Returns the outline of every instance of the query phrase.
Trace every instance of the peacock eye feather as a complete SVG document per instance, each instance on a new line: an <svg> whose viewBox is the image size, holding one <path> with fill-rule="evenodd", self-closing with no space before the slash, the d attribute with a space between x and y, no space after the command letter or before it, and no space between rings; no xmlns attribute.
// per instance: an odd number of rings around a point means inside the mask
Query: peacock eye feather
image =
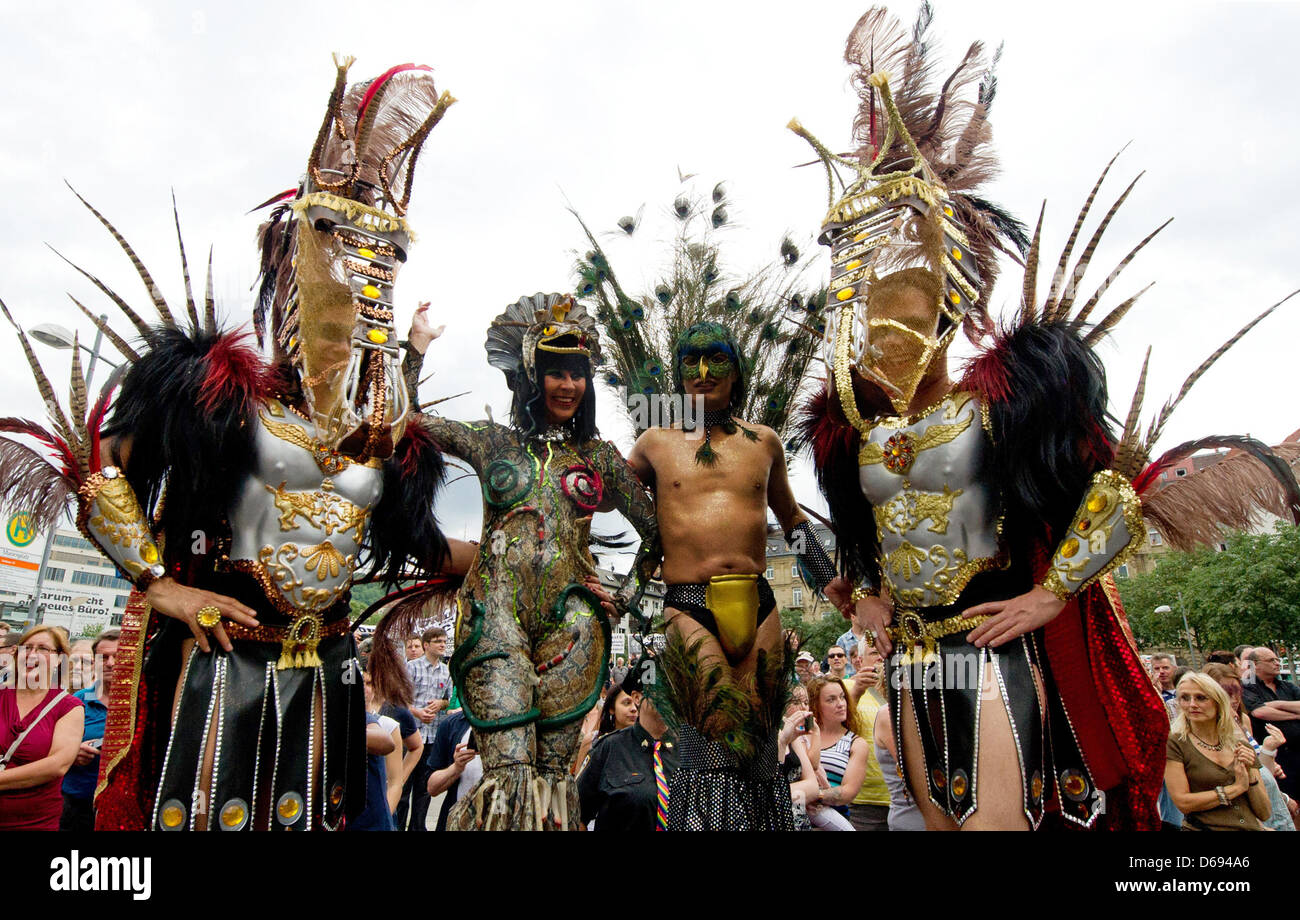
<svg viewBox="0 0 1300 920"><path fill-rule="evenodd" d="M691 210L691 205L689 200L684 196L680 196L674 201L673 208L674 213L679 219L684 220L689 217Z"/></svg>
<svg viewBox="0 0 1300 920"><path fill-rule="evenodd" d="M660 303L665 305L670 302L673 296L673 290L666 285L661 284L656 286L655 291L656 298Z"/></svg>
<svg viewBox="0 0 1300 920"><path fill-rule="evenodd" d="M726 223L728 219L728 214L724 206L720 205L713 210L711 217L711 223L714 228L720 227Z"/></svg>
<svg viewBox="0 0 1300 920"><path fill-rule="evenodd" d="M725 198L725 190L724 183L720 182L714 186L712 193L712 199L715 204L721 204Z"/></svg>

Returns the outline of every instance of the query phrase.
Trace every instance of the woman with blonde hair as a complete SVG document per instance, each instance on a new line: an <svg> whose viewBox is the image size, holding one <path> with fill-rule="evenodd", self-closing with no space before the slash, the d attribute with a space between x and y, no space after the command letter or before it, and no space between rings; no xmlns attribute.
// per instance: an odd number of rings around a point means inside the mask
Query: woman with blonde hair
<svg viewBox="0 0 1300 920"><path fill-rule="evenodd" d="M1257 754L1261 763L1260 778L1269 798L1271 813L1263 822L1266 827L1279 831L1292 831L1296 829L1291 816L1296 806L1278 787L1275 776L1282 773L1275 760L1277 749L1286 739L1275 726L1268 726L1268 735L1262 743L1254 738L1249 717L1242 709L1242 686L1237 667L1225 663L1211 662L1205 666L1203 673L1212 678L1220 685L1229 698L1234 719Z"/></svg>
<svg viewBox="0 0 1300 920"><path fill-rule="evenodd" d="M841 679L832 676L814 678L808 685L810 705L820 732L820 765L830 784L829 788L819 789L817 803L831 808L847 819L849 815L848 807L860 790L865 774L869 753L867 743L863 737L856 708L850 705L847 688Z"/></svg>
<svg viewBox="0 0 1300 920"><path fill-rule="evenodd" d="M81 702L64 688L69 647L65 634L49 626L37 626L27 631L18 642L13 685L0 688L0 830L57 830L63 806L61 791L62 779L77 757L84 729L84 709Z"/></svg>
<svg viewBox="0 0 1300 920"><path fill-rule="evenodd" d="M1199 672L1188 672L1175 686L1179 711L1171 727L1168 741L1165 781L1174 804L1184 815L1183 830L1262 830L1260 821L1269 818L1271 810L1267 794L1260 780L1258 758L1235 721L1229 697L1213 678Z"/></svg>

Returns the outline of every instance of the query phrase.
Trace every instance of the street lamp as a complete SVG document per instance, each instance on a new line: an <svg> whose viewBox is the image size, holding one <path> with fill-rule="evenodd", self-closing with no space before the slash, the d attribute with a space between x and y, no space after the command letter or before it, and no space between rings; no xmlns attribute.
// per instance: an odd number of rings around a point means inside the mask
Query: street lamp
<svg viewBox="0 0 1300 920"><path fill-rule="evenodd" d="M43 344L56 349L71 349L76 343L85 351L89 352L91 357L85 373L86 385L90 385L97 360L101 360L115 368L119 365L100 357L99 352L102 344L103 332L98 327L93 347L88 347L77 340L72 332L58 324L48 323L35 326L29 330L30 336ZM100 315L101 322L107 322L107 315Z"/></svg>
<svg viewBox="0 0 1300 920"><path fill-rule="evenodd" d="M1189 655L1189 665L1193 664L1195 657L1192 645L1190 627L1187 618L1181 592L1179 590L1180 610L1184 625L1186 639L1187 639ZM1154 609L1154 614L1167 614L1172 612L1172 608L1168 605L1160 605Z"/></svg>
<svg viewBox="0 0 1300 920"><path fill-rule="evenodd" d="M70 349L76 344L91 354L85 373L85 384L89 387L98 360L103 338L102 327L97 327L93 348L88 348L77 339L72 332L61 326L52 323L39 325L29 330L31 337L48 346L58 349ZM58 524L57 520L51 527L44 546L38 572L34 594L28 611L29 618L34 621L40 604L40 597ZM100 315L100 324L107 323L107 315ZM118 367L112 362L102 359L111 366Z"/></svg>

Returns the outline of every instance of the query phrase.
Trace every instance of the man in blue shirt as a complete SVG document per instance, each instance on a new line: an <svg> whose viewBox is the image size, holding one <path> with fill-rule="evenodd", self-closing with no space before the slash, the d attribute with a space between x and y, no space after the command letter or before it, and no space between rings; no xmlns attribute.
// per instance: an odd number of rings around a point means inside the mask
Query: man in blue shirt
<svg viewBox="0 0 1300 920"><path fill-rule="evenodd" d="M88 832L94 829L94 794L98 778L100 758L99 753L105 730L108 707L114 685L115 657L119 647L120 629L110 628L101 632L94 642L92 648L97 678L93 684L74 695L83 703L85 714L83 737L76 759L63 778L62 791L64 805L59 827L60 831L77 831Z"/></svg>

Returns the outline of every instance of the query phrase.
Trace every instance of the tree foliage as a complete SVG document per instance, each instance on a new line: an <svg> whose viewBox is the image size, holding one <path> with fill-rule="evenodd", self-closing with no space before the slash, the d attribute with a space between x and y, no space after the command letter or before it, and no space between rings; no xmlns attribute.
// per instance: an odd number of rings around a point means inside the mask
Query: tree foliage
<svg viewBox="0 0 1300 920"><path fill-rule="evenodd" d="M1216 649L1230 649L1239 644L1277 643L1294 650L1300 641L1300 528L1279 523L1273 532L1262 534L1237 533L1226 537L1226 551L1218 552L1206 547L1189 553L1170 553L1162 557L1153 572L1117 581L1124 606L1140 646L1185 646L1182 615L1184 611L1201 654ZM1171 608L1170 613L1158 614L1153 611L1164 604Z"/></svg>
<svg viewBox="0 0 1300 920"><path fill-rule="evenodd" d="M354 619L365 611L372 604L389 593L378 583L365 583L352 586L350 599L351 615ZM365 625L375 625L378 621L378 615L372 614Z"/></svg>
<svg viewBox="0 0 1300 920"><path fill-rule="evenodd" d="M822 617L805 622L802 609L786 608L780 612L783 630L793 630L797 636L799 649L808 651L820 660L826 652L849 627L848 621L835 608L830 608Z"/></svg>

